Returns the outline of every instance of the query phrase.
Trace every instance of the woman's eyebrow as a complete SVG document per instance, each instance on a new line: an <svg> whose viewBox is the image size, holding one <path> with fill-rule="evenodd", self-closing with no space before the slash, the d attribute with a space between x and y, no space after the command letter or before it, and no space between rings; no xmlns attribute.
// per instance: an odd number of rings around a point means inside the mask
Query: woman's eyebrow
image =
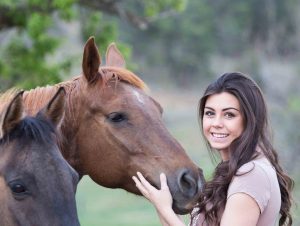
<svg viewBox="0 0 300 226"><path fill-rule="evenodd" d="M214 111L214 109L210 107L205 106L204 108L206 108Z"/></svg>
<svg viewBox="0 0 300 226"><path fill-rule="evenodd" d="M233 110L238 111L239 113L240 110L236 108L232 107L230 107L222 109L222 111ZM214 108L207 106L204 107L210 110L215 111Z"/></svg>
<svg viewBox="0 0 300 226"><path fill-rule="evenodd" d="M222 109L222 111L233 110L239 111L239 109L233 107L230 107Z"/></svg>

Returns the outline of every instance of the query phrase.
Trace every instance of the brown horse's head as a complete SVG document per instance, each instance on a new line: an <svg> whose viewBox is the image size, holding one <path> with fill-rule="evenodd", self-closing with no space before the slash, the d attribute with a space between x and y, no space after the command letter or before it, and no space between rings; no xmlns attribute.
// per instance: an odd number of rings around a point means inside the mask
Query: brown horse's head
<svg viewBox="0 0 300 226"><path fill-rule="evenodd" d="M75 194L76 188L79 178L78 174L73 170L61 154L56 142L54 125L57 125L62 117L64 106L64 92L61 88L44 109L40 111L36 117L24 117L22 92L11 92L5 97L12 97L8 104L3 105L4 100L0 97L0 225L11 226L23 225L66 226L78 226L79 222L77 216L75 198Z"/></svg>
<svg viewBox="0 0 300 226"><path fill-rule="evenodd" d="M138 171L142 172L149 181L156 187L160 187L159 176L161 172L166 173L171 192L174 199L174 210L178 213L185 213L191 210L197 199L203 183L201 170L191 161L181 146L169 133L162 121L162 107L152 98L146 94L144 90L146 86L136 75L125 69L125 62L122 56L114 44L108 47L106 58L106 65L99 68L101 59L93 38L90 38L85 45L82 65L83 69L83 76L79 77L80 84L77 93L77 98L70 101L73 109L69 109L69 114L63 125L63 133L68 136L66 132L70 126L68 122L73 121L72 130L74 134L77 152L78 162L76 169L82 175L87 174L98 184L111 188L121 188L136 194L140 194L131 178ZM71 121L70 117L76 119Z"/></svg>

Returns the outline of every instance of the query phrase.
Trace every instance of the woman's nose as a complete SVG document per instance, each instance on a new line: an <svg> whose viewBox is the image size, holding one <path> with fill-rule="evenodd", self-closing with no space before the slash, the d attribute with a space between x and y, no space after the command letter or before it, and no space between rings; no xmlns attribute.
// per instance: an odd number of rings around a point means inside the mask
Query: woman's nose
<svg viewBox="0 0 300 226"><path fill-rule="evenodd" d="M219 128L223 127L223 121L221 117L219 116L218 116L214 118L212 124L212 126Z"/></svg>

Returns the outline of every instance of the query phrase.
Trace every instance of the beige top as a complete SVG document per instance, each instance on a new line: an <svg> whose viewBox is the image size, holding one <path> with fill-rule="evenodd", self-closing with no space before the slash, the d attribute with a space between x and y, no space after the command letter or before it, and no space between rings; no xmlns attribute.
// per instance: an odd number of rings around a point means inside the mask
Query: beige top
<svg viewBox="0 0 300 226"><path fill-rule="evenodd" d="M260 209L261 213L258 220L257 226L274 226L278 218L281 204L281 197L279 185L275 169L265 157L261 157L241 166L236 174L241 176L235 176L229 186L227 195L227 199L232 195L238 193L244 193L252 197L257 203ZM203 224L204 219L202 214L200 214L196 221L192 226L199 226ZM203 226L209 226L204 223Z"/></svg>

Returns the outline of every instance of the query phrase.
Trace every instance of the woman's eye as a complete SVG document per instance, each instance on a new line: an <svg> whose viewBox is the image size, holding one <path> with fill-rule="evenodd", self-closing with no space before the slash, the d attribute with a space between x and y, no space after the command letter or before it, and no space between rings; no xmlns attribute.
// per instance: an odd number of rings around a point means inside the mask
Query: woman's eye
<svg viewBox="0 0 300 226"><path fill-rule="evenodd" d="M206 116L210 117L214 115L214 112L210 111L206 111L205 114Z"/></svg>
<svg viewBox="0 0 300 226"><path fill-rule="evenodd" d="M111 122L118 123L116 122L121 122L127 119L126 115L124 113L114 112L112 114L111 112L108 116L108 118Z"/></svg>
<svg viewBox="0 0 300 226"><path fill-rule="evenodd" d="M225 117L230 118L232 118L236 116L234 114L230 112L226 112L225 115Z"/></svg>

